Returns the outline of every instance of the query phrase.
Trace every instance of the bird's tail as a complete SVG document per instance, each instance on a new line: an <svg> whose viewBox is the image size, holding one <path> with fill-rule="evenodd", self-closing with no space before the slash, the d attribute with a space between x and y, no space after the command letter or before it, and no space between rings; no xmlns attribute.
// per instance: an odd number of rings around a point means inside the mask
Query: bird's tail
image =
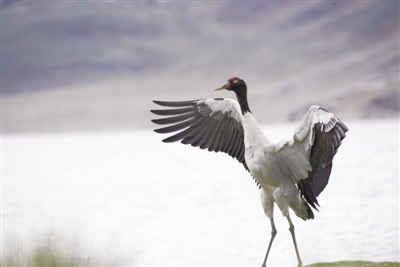
<svg viewBox="0 0 400 267"><path fill-rule="evenodd" d="M307 206L307 211L308 215L307 219L314 219L314 214L311 208L308 204L309 203L305 202L306 208Z"/></svg>
<svg viewBox="0 0 400 267"><path fill-rule="evenodd" d="M308 204L308 203L303 200L302 203L302 208L298 209L291 207L292 209L298 217L302 218L303 220L314 219L314 214L311 208Z"/></svg>

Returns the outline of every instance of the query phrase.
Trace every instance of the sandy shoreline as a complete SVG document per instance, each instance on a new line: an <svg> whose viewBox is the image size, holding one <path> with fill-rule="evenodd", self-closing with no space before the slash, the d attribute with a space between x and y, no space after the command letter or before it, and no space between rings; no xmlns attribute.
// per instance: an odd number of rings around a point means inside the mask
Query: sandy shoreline
<svg viewBox="0 0 400 267"><path fill-rule="evenodd" d="M175 90L166 90L159 86L157 82L150 82L146 79L139 81L124 77L125 78L96 82L51 90L44 90L31 93L3 96L2 101L2 133L42 132L60 132L98 130L147 128L154 127L150 121L154 117L149 111L158 107L152 103L152 99L167 100L184 100L213 97L223 97L236 98L231 92L214 92L211 81L203 86L211 89L196 87L190 88L183 83ZM363 112L364 107L376 97L385 93L385 90L380 90L355 94L339 101L337 99L345 93L339 90L334 94L335 98L331 101L331 96L322 92L303 91L278 95L279 90L270 90L274 85L256 85L249 89L249 101L252 111L259 123L269 123L293 121L299 121L311 104L319 104L333 112L342 119L348 119L367 118ZM386 114L372 114L372 118L396 117L394 112Z"/></svg>

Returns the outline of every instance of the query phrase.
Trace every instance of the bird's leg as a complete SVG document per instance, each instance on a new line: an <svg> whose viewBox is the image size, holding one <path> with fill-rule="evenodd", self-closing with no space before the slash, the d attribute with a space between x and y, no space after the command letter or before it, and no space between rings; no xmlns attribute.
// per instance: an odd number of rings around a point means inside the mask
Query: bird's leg
<svg viewBox="0 0 400 267"><path fill-rule="evenodd" d="M294 226L289 216L289 214L287 217L289 224L290 225L289 230L292 236L292 238L294 245L298 261L298 267L301 267L302 265L302 261L301 261L297 245L295 234Z"/></svg>
<svg viewBox="0 0 400 267"><path fill-rule="evenodd" d="M271 238L269 244L264 261L263 262L262 267L266 267L266 263L269 253L271 247L274 239L277 233L277 230L276 230L273 218L270 218L271 226L272 230L271 231Z"/></svg>

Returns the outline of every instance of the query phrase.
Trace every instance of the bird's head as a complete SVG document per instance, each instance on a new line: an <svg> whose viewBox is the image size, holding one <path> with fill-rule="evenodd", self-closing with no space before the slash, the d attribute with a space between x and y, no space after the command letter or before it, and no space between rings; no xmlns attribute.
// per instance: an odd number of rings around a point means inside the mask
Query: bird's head
<svg viewBox="0 0 400 267"><path fill-rule="evenodd" d="M236 93L243 93L247 91L247 87L245 82L241 79L237 77L233 77L229 79L228 82L219 88L215 89L217 90L221 90L225 89L230 91L234 91Z"/></svg>

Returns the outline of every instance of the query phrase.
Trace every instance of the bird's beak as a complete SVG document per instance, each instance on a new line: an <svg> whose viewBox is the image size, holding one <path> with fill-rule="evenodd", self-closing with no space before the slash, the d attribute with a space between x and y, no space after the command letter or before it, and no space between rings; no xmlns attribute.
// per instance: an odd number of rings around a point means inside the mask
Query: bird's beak
<svg viewBox="0 0 400 267"><path fill-rule="evenodd" d="M218 90L229 89L230 88L230 84L228 83L225 84L219 88L215 89L217 91Z"/></svg>

